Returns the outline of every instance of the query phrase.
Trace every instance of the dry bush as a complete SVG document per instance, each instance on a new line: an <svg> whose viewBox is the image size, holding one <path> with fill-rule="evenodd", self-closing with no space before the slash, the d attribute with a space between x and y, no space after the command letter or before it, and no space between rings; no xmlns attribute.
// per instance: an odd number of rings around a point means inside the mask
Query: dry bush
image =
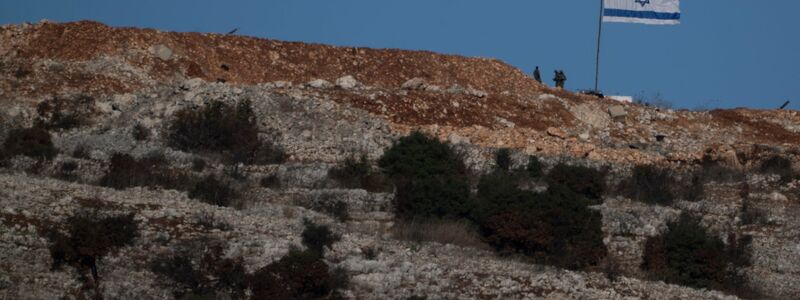
<svg viewBox="0 0 800 300"><path fill-rule="evenodd" d="M285 158L285 154L281 148L269 142L259 139L257 121L249 101L245 100L235 105L231 105L218 101L214 101L199 109L187 108L178 111L168 127L166 134L169 146L185 151L204 152L220 152L233 163L262 164L281 163Z"/></svg>
<svg viewBox="0 0 800 300"><path fill-rule="evenodd" d="M136 159L130 155L117 153L111 157L109 169L105 175L100 179L100 185L117 189L123 189L136 186L147 187L159 187L180 190L188 190L192 185L194 179L182 173L169 168L169 163L163 155L155 152L140 159Z"/></svg>
<svg viewBox="0 0 800 300"><path fill-rule="evenodd" d="M621 182L618 188L622 194L631 199L650 204L669 205L673 203L675 196L676 187L677 183L668 169L658 167L651 165L638 165L633 168L631 177Z"/></svg>
<svg viewBox="0 0 800 300"><path fill-rule="evenodd" d="M236 191L232 188L230 183L226 181L218 179L214 175L210 175L198 182L197 182L193 188L188 192L188 196L193 199L198 199L203 202L214 205L226 207L230 205L232 200L237 197Z"/></svg>
<svg viewBox="0 0 800 300"><path fill-rule="evenodd" d="M51 140L51 136L49 132L43 129L34 127L35 128L18 129L14 129L10 131L3 145L3 156L10 157L17 155L22 155L37 159L51 159L58 153L58 149L55 148Z"/></svg>
<svg viewBox="0 0 800 300"><path fill-rule="evenodd" d="M275 174L270 174L272 175L263 176L259 182L262 187L272 189L280 189L281 187L281 182L279 177Z"/></svg>
<svg viewBox="0 0 800 300"><path fill-rule="evenodd" d="M132 131L132 135L135 140L140 141L144 141L150 138L150 129L141 124L137 124L133 127Z"/></svg>
<svg viewBox="0 0 800 300"><path fill-rule="evenodd" d="M344 288L336 285L346 281L336 278L327 265L317 254L310 251L300 251L292 248L286 256L254 272L249 278L249 285L252 292L253 299L315 299L338 298L337 289Z"/></svg>
<svg viewBox="0 0 800 300"><path fill-rule="evenodd" d="M95 101L93 97L82 95L73 97L67 98L53 98L40 102L37 106L37 112L38 116L36 122L37 127L39 127L50 130L54 129L67 130L89 124L95 113Z"/></svg>
<svg viewBox="0 0 800 300"><path fill-rule="evenodd" d="M800 173L796 172L793 168L793 164L791 160L787 158L778 155L774 155L760 163L758 171L763 174L772 174L779 175L782 182L788 182L796 178L800 177Z"/></svg>
<svg viewBox="0 0 800 300"><path fill-rule="evenodd" d="M50 241L50 253L53 260L52 269L58 269L64 263L72 265L81 270L90 269L95 281L98 277L96 265L96 260L100 259L115 249L131 244L139 233L138 223L134 221L134 214L104 217L95 212L78 213L67 219L65 225L67 234L62 234L58 229L53 228L46 234Z"/></svg>
<svg viewBox="0 0 800 300"><path fill-rule="evenodd" d="M352 157L347 158L342 164L329 170L328 176L336 181L345 188L353 189L360 188L372 192L387 192L392 190L392 186L388 179L382 173L373 171L365 155L362 155L359 161Z"/></svg>
<svg viewBox="0 0 800 300"><path fill-rule="evenodd" d="M392 228L392 235L397 239L418 242L436 242L444 244L450 244L481 249L489 249L488 245L482 241L481 237L474 225L465 220L459 220L455 221L449 220L432 220L424 221L413 220L397 222Z"/></svg>
<svg viewBox="0 0 800 300"><path fill-rule="evenodd" d="M738 237L734 234L729 234L727 243L701 225L700 220L683 213L678 220L668 224L668 230L661 235L648 238L643 255L642 269L655 279L677 284L699 288L707 288L731 292L743 296L757 295L757 292L749 287L746 279L742 274L742 269L750 265L751 255L750 251L752 240L751 236L744 236Z"/></svg>
<svg viewBox="0 0 800 300"><path fill-rule="evenodd" d="M506 148L503 148L498 150L495 154L495 161L497 166L500 170L509 171L512 163L510 149Z"/></svg>
<svg viewBox="0 0 800 300"><path fill-rule="evenodd" d="M560 185L593 201L594 204L600 204L602 201L602 197L606 189L605 179L607 171L581 166L575 166L559 163L551 169L545 178L547 182L550 186L556 185Z"/></svg>
<svg viewBox="0 0 800 300"><path fill-rule="evenodd" d="M209 299L228 298L239 299L243 297L247 288L247 281L248 277L241 258L224 258L224 251L227 246L224 242L204 239L185 242L178 247L173 255L157 258L150 263L150 270L154 273L172 280L178 285L174 295L179 299Z"/></svg>

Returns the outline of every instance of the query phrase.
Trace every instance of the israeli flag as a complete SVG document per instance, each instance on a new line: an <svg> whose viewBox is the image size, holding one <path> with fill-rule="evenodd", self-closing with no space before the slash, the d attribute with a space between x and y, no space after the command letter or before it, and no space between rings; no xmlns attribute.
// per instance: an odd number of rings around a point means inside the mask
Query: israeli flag
<svg viewBox="0 0 800 300"><path fill-rule="evenodd" d="M680 15L679 0L604 0L603 22L613 22L636 23L659 25L674 25L680 23Z"/></svg>

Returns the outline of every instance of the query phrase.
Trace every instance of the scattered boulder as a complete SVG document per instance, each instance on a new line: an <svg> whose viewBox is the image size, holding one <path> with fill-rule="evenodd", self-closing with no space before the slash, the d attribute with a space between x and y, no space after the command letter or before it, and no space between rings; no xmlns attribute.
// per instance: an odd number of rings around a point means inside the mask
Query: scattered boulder
<svg viewBox="0 0 800 300"><path fill-rule="evenodd" d="M317 80L310 81L307 85L313 88L329 88L333 87L333 84L323 79L315 79Z"/></svg>
<svg viewBox="0 0 800 300"><path fill-rule="evenodd" d="M336 79L336 86L345 89L351 89L355 88L361 84L353 77L354 76L349 75Z"/></svg>
<svg viewBox="0 0 800 300"><path fill-rule="evenodd" d="M499 117L495 117L496 121L505 127L509 128L513 128L517 125L516 124L504 118Z"/></svg>
<svg viewBox="0 0 800 300"><path fill-rule="evenodd" d="M424 89L427 85L427 81L426 80L422 78L417 77L412 79L411 79L402 84L401 88L407 90L420 90Z"/></svg>
<svg viewBox="0 0 800 300"><path fill-rule="evenodd" d="M616 121L623 119L627 116L627 113L624 107L620 105L613 105L608 108L609 115Z"/></svg>
<svg viewBox="0 0 800 300"><path fill-rule="evenodd" d="M162 60L169 60L173 57L173 52L170 48L163 44L159 44L149 47L148 51L153 55Z"/></svg>

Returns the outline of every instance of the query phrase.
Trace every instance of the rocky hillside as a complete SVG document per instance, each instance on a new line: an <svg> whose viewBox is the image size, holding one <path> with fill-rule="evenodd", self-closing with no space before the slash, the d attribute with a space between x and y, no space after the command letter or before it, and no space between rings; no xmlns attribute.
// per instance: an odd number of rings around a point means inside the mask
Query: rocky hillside
<svg viewBox="0 0 800 300"><path fill-rule="evenodd" d="M313 260L293 257L326 275L296 282L320 281L330 292L315 296L365 299L534 298L648 299L797 298L800 291L800 121L798 111L721 110L687 111L623 103L554 89L538 84L521 71L497 60L436 54L431 52L325 46L219 34L161 32L157 30L109 27L92 21L0 26L0 186L0 298L33 299L102 297L147 299L198 296L260 299L264 295L292 297L260 286L292 259L291 248L312 250L305 233L319 223L340 237ZM604 191L588 209L601 216L603 259L590 267L565 269L524 251L499 251L495 240L468 224L423 223L422 231L396 211L401 189L364 174L381 174L377 163L399 138L418 130L447 143L465 163L470 191L479 190L477 182L498 168L497 149L509 149L508 170L523 170L537 158L547 172L564 163L602 171ZM734 270L738 290L712 285L680 286L655 274L648 252L659 237L666 236L682 214L694 216L710 235L748 255L745 264L733 259L714 268ZM78 240L81 225L104 220L128 220L135 232L120 240L114 232L93 231ZM556 185L549 175L531 175L520 182L520 190L542 192ZM205 115L218 117L224 134L190 126ZM218 141L177 139L186 132ZM362 155L366 166L349 170Z"/></svg>

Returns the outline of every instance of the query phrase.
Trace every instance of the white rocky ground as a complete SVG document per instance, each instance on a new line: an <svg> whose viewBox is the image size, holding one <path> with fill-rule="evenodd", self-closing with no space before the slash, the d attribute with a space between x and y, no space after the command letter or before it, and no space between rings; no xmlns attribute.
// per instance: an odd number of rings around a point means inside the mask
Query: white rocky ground
<svg viewBox="0 0 800 300"><path fill-rule="evenodd" d="M738 186L711 184L705 188L711 192L700 202L679 201L671 207L652 206L612 196L595 209L601 210L609 255L619 262L624 276L612 282L601 273L574 272L534 265L483 250L431 243L419 245L394 239L387 229L392 226L391 194L342 189L326 175L329 168L345 158L362 153L375 160L397 136L382 118L326 99L307 88L287 88L281 83L243 87L189 80L180 84L151 87L140 92L96 98L97 114L90 125L54 134L54 143L62 153L43 167L24 157L15 157L8 168L0 169L0 234L0 298L52 299L67 295L77 295L81 285L73 268L51 271L48 242L35 231L45 222L60 223L76 210L99 206L109 213L134 212L143 229L135 244L103 259L99 264L102 294L109 299L128 298L151 299L172 297L171 285L148 270L147 263L182 241L206 237L227 240L227 256L244 258L248 270L255 270L283 256L291 245L299 245L303 217L330 225L344 237L325 258L331 265L344 267L352 277L352 285L345 295L362 299L403 299L416 295L432 299L469 298L636 299L716 299L730 297L715 291L704 291L643 280L638 268L645 239L663 232L666 222L686 210L703 216L704 223L724 237L730 232L753 234L753 266L748 269L748 280L774 298L792 298L800 293L800 220L800 181L780 185L774 178L757 175L749 177L750 197L757 208L764 211L764 222L744 225L739 218L742 202ZM237 183L244 193L235 208L222 208L187 198L186 192L137 188L120 191L94 186L107 169L109 156L118 151L139 157L155 151L165 154L173 168L189 169L196 155L166 148L161 135L167 120L180 108L200 105L211 99L232 102L247 98L252 102L263 137L273 140L292 155L284 165L241 166L245 178ZM472 172L481 173L492 167L492 149L475 146L464 140L457 144ZM36 114L33 106L4 103L2 138L11 126L30 126ZM322 202L343 201L350 205L351 220L343 224L324 214L310 210ZM72 182L54 179L62 162L78 163ZM596 166L605 165L602 161L579 159L569 156L543 156L546 165L563 160ZM149 128L152 137L147 141L135 141L130 134L135 123ZM201 174L227 174L231 169L208 156L209 166ZM263 188L257 183L261 177L275 173L283 185L278 189ZM627 175L625 165L612 169L612 183ZM516 152L512 155L514 166L524 165L528 155ZM376 258L368 259L361 253L365 246L380 250ZM199 224L209 218L227 226L212 229ZM77 147L84 147L89 156L77 158L71 155Z"/></svg>

